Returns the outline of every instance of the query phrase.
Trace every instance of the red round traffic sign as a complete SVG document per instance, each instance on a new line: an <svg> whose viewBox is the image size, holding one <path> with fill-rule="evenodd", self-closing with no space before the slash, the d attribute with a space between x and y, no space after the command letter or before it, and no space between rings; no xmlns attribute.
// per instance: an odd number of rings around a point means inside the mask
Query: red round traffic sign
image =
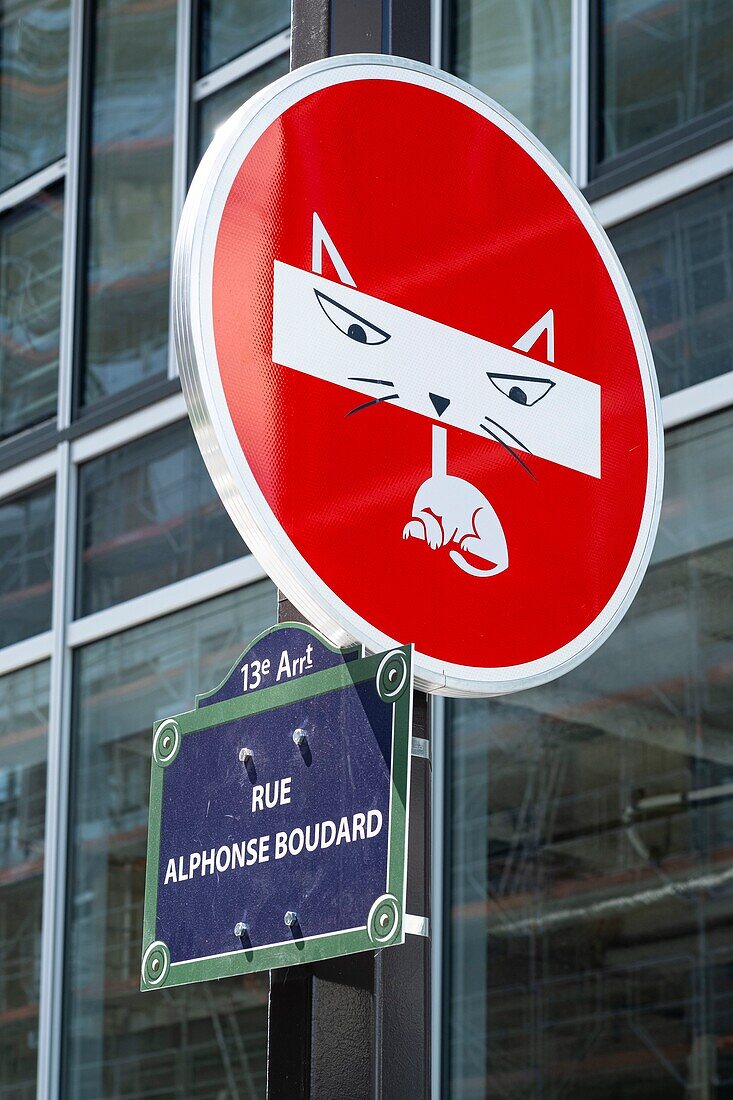
<svg viewBox="0 0 733 1100"><path fill-rule="evenodd" d="M184 212L176 253L177 343L187 398L202 450L227 507L248 543L281 588L334 641L354 638L373 649L414 641L418 683L449 694L493 694L544 682L580 663L613 630L634 596L649 558L658 519L662 477L659 401L649 347L630 289L606 236L568 177L530 134L491 101L459 81L415 63L367 56L331 59L289 74L247 104L224 126L198 170Z"/></svg>

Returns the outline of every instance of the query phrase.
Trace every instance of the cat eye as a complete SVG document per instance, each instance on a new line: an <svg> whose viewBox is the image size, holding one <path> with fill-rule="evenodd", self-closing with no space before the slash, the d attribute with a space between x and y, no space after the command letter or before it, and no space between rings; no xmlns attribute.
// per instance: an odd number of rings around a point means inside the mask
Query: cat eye
<svg viewBox="0 0 733 1100"><path fill-rule="evenodd" d="M321 307L328 318L339 330L356 342L364 344L381 344L390 339L390 335L379 328L314 288L314 292Z"/></svg>
<svg viewBox="0 0 733 1100"><path fill-rule="evenodd" d="M502 394L518 404L529 407L541 400L555 386L555 382L548 379L537 379L524 376L520 376L490 373L486 373L492 383Z"/></svg>

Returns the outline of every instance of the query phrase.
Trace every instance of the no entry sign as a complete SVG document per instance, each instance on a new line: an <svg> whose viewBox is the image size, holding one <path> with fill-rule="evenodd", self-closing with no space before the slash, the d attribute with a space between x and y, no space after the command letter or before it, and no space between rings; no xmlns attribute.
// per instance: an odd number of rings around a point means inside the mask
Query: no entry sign
<svg viewBox="0 0 733 1100"><path fill-rule="evenodd" d="M414 641L416 680L422 687L449 694L493 694L533 686L567 671L591 653L616 626L637 589L651 553L661 497L661 434L658 393L648 343L628 284L607 238L568 177L532 136L495 104L470 87L423 65L382 57L355 56L319 62L282 78L240 109L220 132L196 174L184 212L175 259L177 348L191 417L207 464L233 520L272 578L334 643L355 639L374 651Z"/></svg>

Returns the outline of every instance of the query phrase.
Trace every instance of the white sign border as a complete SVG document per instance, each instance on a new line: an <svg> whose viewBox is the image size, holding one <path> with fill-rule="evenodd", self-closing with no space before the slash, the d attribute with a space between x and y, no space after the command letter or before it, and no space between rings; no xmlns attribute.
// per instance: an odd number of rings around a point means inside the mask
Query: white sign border
<svg viewBox="0 0 733 1100"><path fill-rule="evenodd" d="M648 473L644 506L634 550L616 590L596 619L571 642L542 658L513 667L485 668L441 662L415 649L415 684L421 689L451 696L494 696L538 686L566 673L589 657L616 628L636 594L650 559L660 515L663 483L663 432L658 386L648 339L629 282L602 227L566 172L530 132L491 99L457 78L421 63L389 56L365 54L330 58L302 67L274 82L243 105L219 131L196 172L181 217L173 265L174 334L184 393L194 431L210 474L230 516L255 556L280 589L337 646L357 641L373 653L415 640L390 638L360 616L328 588L292 543L260 490L236 436L221 383L213 335L212 296L213 259L224 204L243 161L267 127L294 104L321 88L353 80L384 79L410 83L451 97L495 124L525 150L554 182L593 239L618 295L635 347L645 399L648 433Z"/></svg>

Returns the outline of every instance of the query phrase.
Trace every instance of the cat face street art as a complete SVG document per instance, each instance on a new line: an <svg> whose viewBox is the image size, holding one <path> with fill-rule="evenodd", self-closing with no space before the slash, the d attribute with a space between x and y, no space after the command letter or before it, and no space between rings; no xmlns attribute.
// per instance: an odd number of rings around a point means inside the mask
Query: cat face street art
<svg viewBox="0 0 733 1100"><path fill-rule="evenodd" d="M504 348L355 290L350 274L317 212L313 216L313 273L276 261L274 265L273 360L314 377L360 393L370 399L348 411L349 417L387 401L437 423L432 426L431 473L415 494L411 517L402 528L402 537L422 540L432 549L446 548L455 565L476 578L496 575L509 567L509 551L500 519L482 492L470 483L447 472L447 424L479 436L489 448L501 445L530 477L535 478L528 460L535 455L596 478L600 476L600 386L515 350ZM548 360L554 357L554 318L551 310L514 344L528 351L545 335ZM339 286L319 276L322 266L321 245L328 250L344 280ZM455 362L461 362L461 373L450 370Z"/></svg>
<svg viewBox="0 0 733 1100"><path fill-rule="evenodd" d="M623 273L601 228L566 174L519 124L475 89L418 63L368 56L332 59L299 69L258 94L225 124L196 173L181 223L174 267L175 333L183 386L197 440L222 500L252 553L296 607L337 645L354 639L373 651L414 642L416 683L449 694L496 694L547 682L583 661L614 629L636 592L651 552L661 494L661 435L657 390L646 336Z"/></svg>

